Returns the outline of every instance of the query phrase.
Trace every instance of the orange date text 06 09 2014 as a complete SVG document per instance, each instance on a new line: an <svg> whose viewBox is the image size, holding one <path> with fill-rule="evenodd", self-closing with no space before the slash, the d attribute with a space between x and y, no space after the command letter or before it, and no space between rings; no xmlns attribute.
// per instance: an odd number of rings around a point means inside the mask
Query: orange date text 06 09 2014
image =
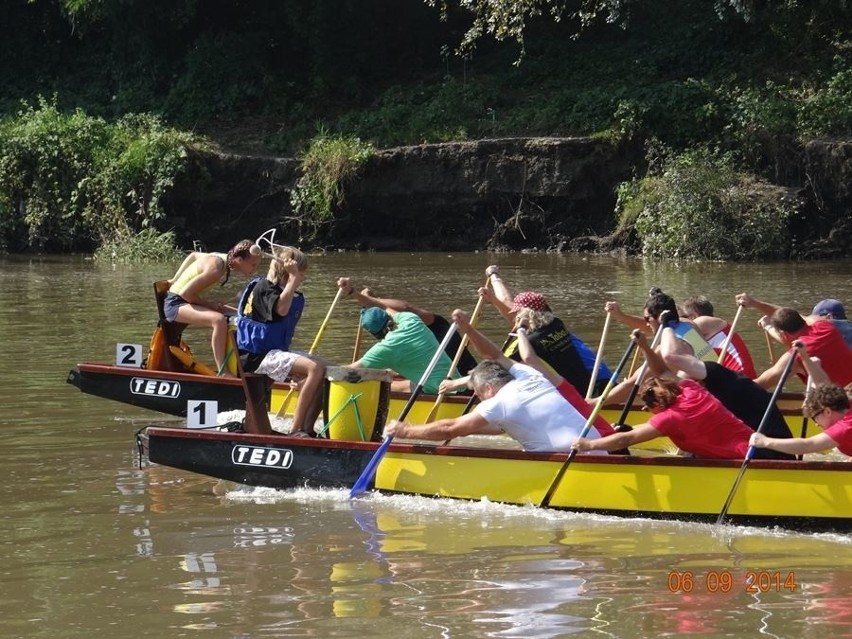
<svg viewBox="0 0 852 639"><path fill-rule="evenodd" d="M748 570L741 574L736 575L728 570L712 570L701 573L690 571L669 571L667 579L667 587L670 593L683 592L728 593L733 591L751 593L761 593L786 591L795 592L797 587L795 571L788 571Z"/></svg>

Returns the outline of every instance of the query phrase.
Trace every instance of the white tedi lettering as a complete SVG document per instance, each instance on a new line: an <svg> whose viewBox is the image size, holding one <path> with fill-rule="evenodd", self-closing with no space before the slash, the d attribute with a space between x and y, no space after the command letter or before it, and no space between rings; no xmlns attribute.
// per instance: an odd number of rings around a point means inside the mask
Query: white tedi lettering
<svg viewBox="0 0 852 639"><path fill-rule="evenodd" d="M175 398L179 397L181 389L179 382L175 382L134 377L130 380L130 389L133 394Z"/></svg>
<svg viewBox="0 0 852 639"><path fill-rule="evenodd" d="M290 450L280 450L270 448L238 445L233 447L232 452L232 460L233 464L281 468L287 469L292 465L293 459L293 452Z"/></svg>

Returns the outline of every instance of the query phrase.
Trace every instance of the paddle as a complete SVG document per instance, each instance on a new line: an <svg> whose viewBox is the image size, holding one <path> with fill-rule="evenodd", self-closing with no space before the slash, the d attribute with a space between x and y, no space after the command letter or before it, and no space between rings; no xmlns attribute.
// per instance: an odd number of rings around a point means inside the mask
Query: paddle
<svg viewBox="0 0 852 639"><path fill-rule="evenodd" d="M784 368L764 414L756 432L761 433L778 398L795 361L797 356L797 352L793 351L790 358ZM745 457L729 494L716 520L716 524L723 523L728 510L750 460L754 453L755 447L749 446Z"/></svg>
<svg viewBox="0 0 852 639"><path fill-rule="evenodd" d="M343 293L343 289L339 288L322 323L309 349L308 354L313 354L318 345L331 316L332 313ZM281 417L285 412L294 389L291 388L288 392L283 401L276 414L276 417Z"/></svg>
<svg viewBox="0 0 852 639"><path fill-rule="evenodd" d="M731 342L735 333L736 327L744 307L739 305L733 321L730 326L729 331L723 343L722 342L720 353L716 362L721 365L726 355Z"/></svg>
<svg viewBox="0 0 852 639"><path fill-rule="evenodd" d="M772 344L772 339L768 331L764 330L764 334L769 356L770 361L770 365L774 364L775 360L775 356L774 351Z"/></svg>
<svg viewBox="0 0 852 639"><path fill-rule="evenodd" d="M647 370L648 364L646 360L640 368L637 375L628 397L625 402L622 412L616 422L613 426L616 431L620 430L625 425L625 421L637 394ZM662 337L662 333L665 326L665 318L670 311L663 311L660 315L658 329L651 343L651 349L657 347Z"/></svg>
<svg viewBox="0 0 852 639"><path fill-rule="evenodd" d="M356 362L359 358L360 354L360 349L363 330L359 319L358 327L356 333L355 343L353 351L352 363Z"/></svg>
<svg viewBox="0 0 852 639"><path fill-rule="evenodd" d="M584 438L589 432L601 409L605 402L608 395L615 384L615 380L619 377L632 353L633 349L636 347L636 343L631 339L615 371L608 381L603 391L596 402L592 411L579 434L579 438ZM572 449L563 463L550 485L538 507L547 507L557 487L572 461L577 453L577 449Z"/></svg>
<svg viewBox="0 0 852 639"><path fill-rule="evenodd" d="M804 396L805 402L809 398L813 390L814 386L813 378L809 375L806 385ZM808 421L809 421L807 415L803 413L800 435L800 438L804 439L807 435ZM804 455L797 455L797 459L802 460Z"/></svg>
<svg viewBox="0 0 852 639"><path fill-rule="evenodd" d="M456 369L469 341L469 336L465 333L460 341L459 346L455 354L450 367L447 373L447 380L452 380L452 372ZM439 392L437 397L424 422L427 423L433 421L436 414L447 392ZM471 327L476 328L482 309L485 298L480 296L476 304L473 312L470 318L470 323ZM490 275L487 275L484 286L487 287L490 281Z"/></svg>
<svg viewBox="0 0 852 639"><path fill-rule="evenodd" d="M611 320L611 313L607 312L605 321L599 346L591 375L589 386L586 395L587 400L593 396L594 388L596 384L599 370L601 365L603 352Z"/></svg>
<svg viewBox="0 0 852 639"><path fill-rule="evenodd" d="M428 379L433 371L457 327L453 321L441 342L400 414L397 421L403 421L415 403ZM376 451L350 491L350 498L360 495L367 489L375 474L378 465L385 454L394 437L388 435Z"/></svg>

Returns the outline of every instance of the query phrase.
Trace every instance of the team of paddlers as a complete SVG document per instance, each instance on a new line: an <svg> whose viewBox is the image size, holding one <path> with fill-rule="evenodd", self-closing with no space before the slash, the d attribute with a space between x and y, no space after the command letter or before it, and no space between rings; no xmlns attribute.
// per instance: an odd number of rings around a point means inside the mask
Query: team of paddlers
<svg viewBox="0 0 852 639"><path fill-rule="evenodd" d="M480 401L466 414L423 424L391 421L384 432L389 437L444 440L471 434L508 434L526 450L626 453L629 446L666 435L685 453L704 458L740 459L752 457L785 458L834 447L852 456L852 413L847 392L852 388L852 327L839 300L821 300L809 315L755 299L744 292L736 297L738 309L732 324L714 315L712 303L699 295L679 304L657 287L651 290L639 316L625 313L615 301L606 303L605 337L612 318L632 329L630 349L639 348L646 363L620 380L628 354L614 371L601 360L602 345L596 353L557 318L547 300L534 290L512 295L496 265L485 269L486 281L472 317L457 308L448 319L401 299L377 296L368 287L358 291L349 276L338 278L336 301L345 296L362 307L360 325L378 341L347 367L391 369L400 377L393 389L443 394L470 389ZM292 425L294 435L315 436L314 425L319 413L322 381L329 362L309 351L290 350L294 333L306 303L301 289L309 259L297 248L270 243L267 251L251 240L243 240L226 253L191 253L170 280L163 302L164 322L210 326L212 330L212 348L218 374L259 373L278 381L295 380L300 390ZM782 387L790 372L809 382L803 412L824 430L811 438L793 437L769 391ZM735 327L744 308L757 310L768 338L781 343L786 350L767 371L756 372L750 352ZM205 294L235 271L251 278L265 255L272 257L267 275L250 279L236 307L207 299ZM633 402L637 396L651 415L646 423L631 428L608 424L597 412L604 401ZM491 303L506 320L510 333L505 344L499 348L474 327L483 303ZM230 345L229 315L235 317L239 365L228 367ZM482 359L478 362L467 349L468 343Z"/></svg>

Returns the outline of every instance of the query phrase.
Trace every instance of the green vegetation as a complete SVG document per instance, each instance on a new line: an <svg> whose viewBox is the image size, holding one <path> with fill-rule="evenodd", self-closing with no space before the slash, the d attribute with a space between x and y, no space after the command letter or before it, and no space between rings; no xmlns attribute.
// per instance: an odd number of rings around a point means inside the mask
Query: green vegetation
<svg viewBox="0 0 852 639"><path fill-rule="evenodd" d="M373 147L357 138L329 135L323 130L313 139L305 152L300 155L302 175L291 195L291 202L295 219L298 223L301 241L315 239L322 226L332 221L334 211L344 203L344 186L356 177L360 167L376 152Z"/></svg>
<svg viewBox="0 0 852 639"><path fill-rule="evenodd" d="M0 245L15 250L24 245L46 250L88 250L101 243L116 248L139 242L137 232L151 228L165 216L159 201L172 186L177 175L188 163L186 147L195 142L194 136L164 127L157 117L149 115L126 115L113 124L76 110L69 114L60 113L55 103L39 98L37 106L24 105L15 116L0 120Z"/></svg>
<svg viewBox="0 0 852 639"><path fill-rule="evenodd" d="M723 171L714 158L725 158L725 169L742 175L762 165L768 144L778 137L850 136L852 129L852 7L847 0L402 0L255 0L251 2L180 0L10 0L0 6L0 18L11 27L0 42L0 115L0 242L11 249L84 250L114 239L122 247L143 228L165 228L159 204L187 160L183 153L199 131L227 150L301 156L306 166L293 203L304 234L317 234L338 205L333 188L347 178L343 167L357 171L358 157L372 147L493 137L590 135L613 139L655 140L709 170L692 176L689 184L730 184L713 173ZM333 157L332 142L340 145L338 160L315 163L314 155ZM363 147L342 148L346 141L363 140ZM57 96L47 104L39 95Z"/></svg>
<svg viewBox="0 0 852 639"><path fill-rule="evenodd" d="M115 262L132 263L155 263L179 260L184 253L177 248L175 235L173 231L159 232L149 227L131 235L120 238L116 237L105 240L96 250L94 254L94 261L101 263L111 263Z"/></svg>
<svg viewBox="0 0 852 639"><path fill-rule="evenodd" d="M647 257L694 260L735 260L750 261L774 259L786 256L788 252L788 224L792 210L778 193L762 193L761 185L751 177L737 172L730 156L695 150L676 154L667 154L650 164L657 167L646 177L621 185L618 203L619 225L622 229L634 224L642 244L643 252Z"/></svg>

